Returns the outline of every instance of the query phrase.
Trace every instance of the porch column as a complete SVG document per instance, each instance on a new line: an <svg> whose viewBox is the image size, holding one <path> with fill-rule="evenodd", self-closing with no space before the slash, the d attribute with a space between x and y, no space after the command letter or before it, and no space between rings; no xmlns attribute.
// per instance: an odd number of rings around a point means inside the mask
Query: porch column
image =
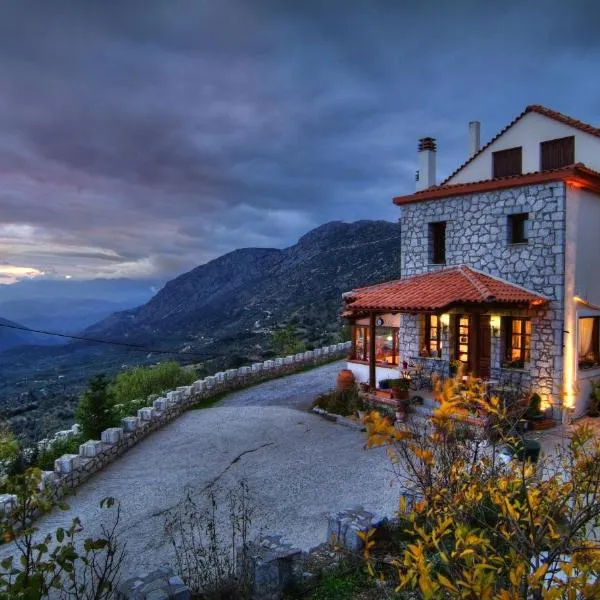
<svg viewBox="0 0 600 600"><path fill-rule="evenodd" d="M369 336L369 384L371 388L376 388L376 363L375 359L376 347L375 343L376 327L376 314L373 312L370 313L369 328L370 335Z"/></svg>
<svg viewBox="0 0 600 600"><path fill-rule="evenodd" d="M349 317L348 324L350 329L351 347L349 357L351 359L356 359L356 317Z"/></svg>

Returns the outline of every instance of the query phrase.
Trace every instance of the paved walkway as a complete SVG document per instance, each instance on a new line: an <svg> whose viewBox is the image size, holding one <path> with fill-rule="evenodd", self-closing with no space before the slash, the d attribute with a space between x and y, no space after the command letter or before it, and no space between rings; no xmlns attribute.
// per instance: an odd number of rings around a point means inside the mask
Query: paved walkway
<svg viewBox="0 0 600 600"><path fill-rule="evenodd" d="M304 410L308 410L313 399L318 395L335 387L337 375L341 369L345 368L345 361L336 361L325 366L263 383L240 391L231 393L215 406L282 406Z"/></svg>
<svg viewBox="0 0 600 600"><path fill-rule="evenodd" d="M164 530L165 512L178 504L188 490L200 501L205 487L216 480L222 489L231 489L242 478L246 478L260 514L254 524L267 532L280 532L291 543L306 550L325 541L327 513L361 505L379 515L392 514L397 504L398 488L383 449L364 450L364 434L290 407L307 405L314 395L333 386L336 373L344 363L336 363L312 371L276 380L230 395L217 407L189 412L133 448L115 463L93 477L69 500L70 510L54 512L39 522L42 533L67 525L74 516L81 517L86 536L97 534L101 521L107 519L107 511L97 506L102 497L112 496L120 500L128 554L123 566L125 576L168 564L171 552ZM0 548L0 557L5 556L11 547Z"/></svg>

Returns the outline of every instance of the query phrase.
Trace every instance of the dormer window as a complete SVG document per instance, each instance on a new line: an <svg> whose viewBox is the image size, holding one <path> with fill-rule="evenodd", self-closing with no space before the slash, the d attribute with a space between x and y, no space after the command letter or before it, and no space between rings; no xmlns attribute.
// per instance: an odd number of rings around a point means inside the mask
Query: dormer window
<svg viewBox="0 0 600 600"><path fill-rule="evenodd" d="M545 141L540 144L540 165L541 170L548 170L560 168L569 165L574 164L575 160L575 140L574 136Z"/></svg>
<svg viewBox="0 0 600 600"><path fill-rule="evenodd" d="M493 152L493 171L492 178L497 178L518 175L522 174L522 147L518 147L509 149Z"/></svg>

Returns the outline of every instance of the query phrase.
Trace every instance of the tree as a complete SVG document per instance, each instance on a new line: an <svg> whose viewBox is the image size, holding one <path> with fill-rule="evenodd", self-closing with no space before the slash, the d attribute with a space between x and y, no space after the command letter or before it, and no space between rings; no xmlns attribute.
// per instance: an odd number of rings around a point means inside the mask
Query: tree
<svg viewBox="0 0 600 600"><path fill-rule="evenodd" d="M93 377L88 383L88 387L81 397L76 413L76 421L80 424L82 434L89 439L100 439L100 435L102 431L110 427L117 425L119 420L115 410L115 404L114 397L109 388L110 383L104 374Z"/></svg>
<svg viewBox="0 0 600 600"><path fill-rule="evenodd" d="M271 333L271 345L277 356L281 356L299 353L305 350L305 344L298 336L296 327L293 323L289 323L285 328L276 330Z"/></svg>
<svg viewBox="0 0 600 600"><path fill-rule="evenodd" d="M392 562L394 569L391 575L398 590L418 592L427 600L454 598L502 600L530 600L600 597L600 546L592 531L600 519L600 442L588 427L577 427L561 450L537 463L501 460L500 452L502 445L517 446L524 442L516 432L514 416L496 399L486 400L479 385L471 379L465 387L458 377L437 387L438 407L429 423L413 420L399 429L376 413L368 415L369 446L386 445L402 486L409 492L401 498L399 515L406 542ZM366 556L371 573L386 570L375 559L376 546L372 530L364 535ZM475 413L486 421L487 428L474 428L466 423L466 418Z"/></svg>

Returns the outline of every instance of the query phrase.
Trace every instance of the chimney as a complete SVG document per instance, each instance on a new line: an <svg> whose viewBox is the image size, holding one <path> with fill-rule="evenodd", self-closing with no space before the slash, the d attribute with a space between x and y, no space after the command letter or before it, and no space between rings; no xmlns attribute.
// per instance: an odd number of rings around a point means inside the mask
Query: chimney
<svg viewBox="0 0 600 600"><path fill-rule="evenodd" d="M469 158L475 155L480 149L480 121L470 121L469 124Z"/></svg>
<svg viewBox="0 0 600 600"><path fill-rule="evenodd" d="M436 140L430 137L420 138L418 147L419 157L419 169L417 175L417 191L423 190L436 184Z"/></svg>

